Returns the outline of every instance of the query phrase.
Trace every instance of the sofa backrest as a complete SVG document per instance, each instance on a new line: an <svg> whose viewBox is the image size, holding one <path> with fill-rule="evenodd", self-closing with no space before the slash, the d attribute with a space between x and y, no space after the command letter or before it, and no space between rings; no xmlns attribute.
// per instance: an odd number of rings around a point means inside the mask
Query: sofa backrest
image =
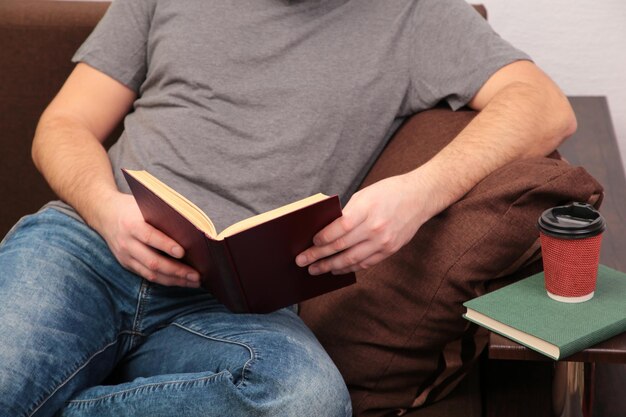
<svg viewBox="0 0 626 417"><path fill-rule="evenodd" d="M47 105L58 91L74 66L69 59L88 35L104 13L110 2L80 2L4 0L0 4L0 85L0 239L22 215L38 210L41 205L56 197L33 165L30 154L31 143L39 117Z"/></svg>

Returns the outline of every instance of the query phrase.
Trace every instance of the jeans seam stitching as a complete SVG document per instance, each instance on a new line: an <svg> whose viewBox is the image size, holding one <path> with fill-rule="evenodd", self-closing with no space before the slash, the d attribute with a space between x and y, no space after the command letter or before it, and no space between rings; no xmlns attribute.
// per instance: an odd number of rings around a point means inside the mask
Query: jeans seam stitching
<svg viewBox="0 0 626 417"><path fill-rule="evenodd" d="M147 281L143 280L140 288L138 296L136 313L135 314L132 325L132 330L134 334L141 333L139 329L140 325L143 320L143 314L145 309L145 305L148 299L148 295L149 285ZM130 342L130 346L133 347L135 346L135 338L133 337Z"/></svg>
<svg viewBox="0 0 626 417"><path fill-rule="evenodd" d="M242 368L240 381L234 386L239 387L246 381L246 375L248 368L252 361L256 359L256 355L253 348L248 345L242 342L209 336L208 336L190 328L178 323L172 323L173 325L178 327L184 330L204 338L211 340L238 345L243 347L247 349L250 355L250 357L245 363Z"/></svg>
<svg viewBox="0 0 626 417"><path fill-rule="evenodd" d="M116 392L89 399L79 400L68 400L66 404L75 405L97 402L123 394L125 394L147 388L171 385L186 384L215 379L223 375L229 374L229 372L225 370L218 373L193 379L183 381L179 380L174 380L145 384Z"/></svg>
<svg viewBox="0 0 626 417"><path fill-rule="evenodd" d="M36 406L34 410L27 415L31 417L58 391L64 386L79 372L83 369L98 355L119 342L119 339L122 334L131 333L135 332L121 331L116 337L113 341L108 343L104 347L97 351L92 354L82 365L77 368L68 376L51 392Z"/></svg>

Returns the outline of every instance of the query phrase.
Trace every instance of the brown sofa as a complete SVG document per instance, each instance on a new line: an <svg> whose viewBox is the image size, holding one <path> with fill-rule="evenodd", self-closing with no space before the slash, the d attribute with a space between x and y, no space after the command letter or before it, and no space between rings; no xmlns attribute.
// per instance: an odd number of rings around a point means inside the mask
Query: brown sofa
<svg viewBox="0 0 626 417"><path fill-rule="evenodd" d="M599 202L600 185L579 168L574 168L557 159L539 158L508 166L491 175L458 203L428 223L402 251L379 266L359 275L359 285L301 304L302 316L316 333L348 381L358 415L376 416L404 414L414 416L481 416L482 410L479 373L476 364L487 342L487 332L461 319L462 301L483 293L491 286L509 282L538 269L538 249L533 222L544 208L571 200ZM35 169L30 158L30 145L38 118L73 67L70 57L104 13L109 3L6 0L0 2L0 196L0 238L23 215L35 211L54 196ZM408 170L426 161L472 119L474 113L469 111L454 112L440 108L416 115L404 124L366 178L364 185ZM119 129L111 137L111 142L119 135Z"/></svg>

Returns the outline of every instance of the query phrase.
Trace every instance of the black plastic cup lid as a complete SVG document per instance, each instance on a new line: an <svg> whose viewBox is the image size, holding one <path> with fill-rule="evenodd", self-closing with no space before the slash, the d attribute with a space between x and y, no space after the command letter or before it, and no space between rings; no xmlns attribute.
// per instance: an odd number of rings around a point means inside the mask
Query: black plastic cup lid
<svg viewBox="0 0 626 417"><path fill-rule="evenodd" d="M540 231L546 235L562 239L579 239L596 236L603 232L606 228L606 224L604 219L600 213L590 204L574 202L568 205L554 207L544 211L538 221L538 227Z"/></svg>

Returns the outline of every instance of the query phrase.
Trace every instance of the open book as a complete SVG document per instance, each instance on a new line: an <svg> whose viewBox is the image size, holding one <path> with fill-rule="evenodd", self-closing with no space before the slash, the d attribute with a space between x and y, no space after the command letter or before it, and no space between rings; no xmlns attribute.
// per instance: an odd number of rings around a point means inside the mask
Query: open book
<svg viewBox="0 0 626 417"><path fill-rule="evenodd" d="M316 233L341 215L341 209L338 197L318 194L243 220L232 225L218 233L209 217L193 203L146 171L123 170L124 175L146 221L177 241L185 250L184 260L201 274L201 284L231 311L243 313L267 313L351 284L356 281L354 273L338 276L330 274L311 276L305 268L297 267L295 257L301 252L312 245L312 238Z"/></svg>

